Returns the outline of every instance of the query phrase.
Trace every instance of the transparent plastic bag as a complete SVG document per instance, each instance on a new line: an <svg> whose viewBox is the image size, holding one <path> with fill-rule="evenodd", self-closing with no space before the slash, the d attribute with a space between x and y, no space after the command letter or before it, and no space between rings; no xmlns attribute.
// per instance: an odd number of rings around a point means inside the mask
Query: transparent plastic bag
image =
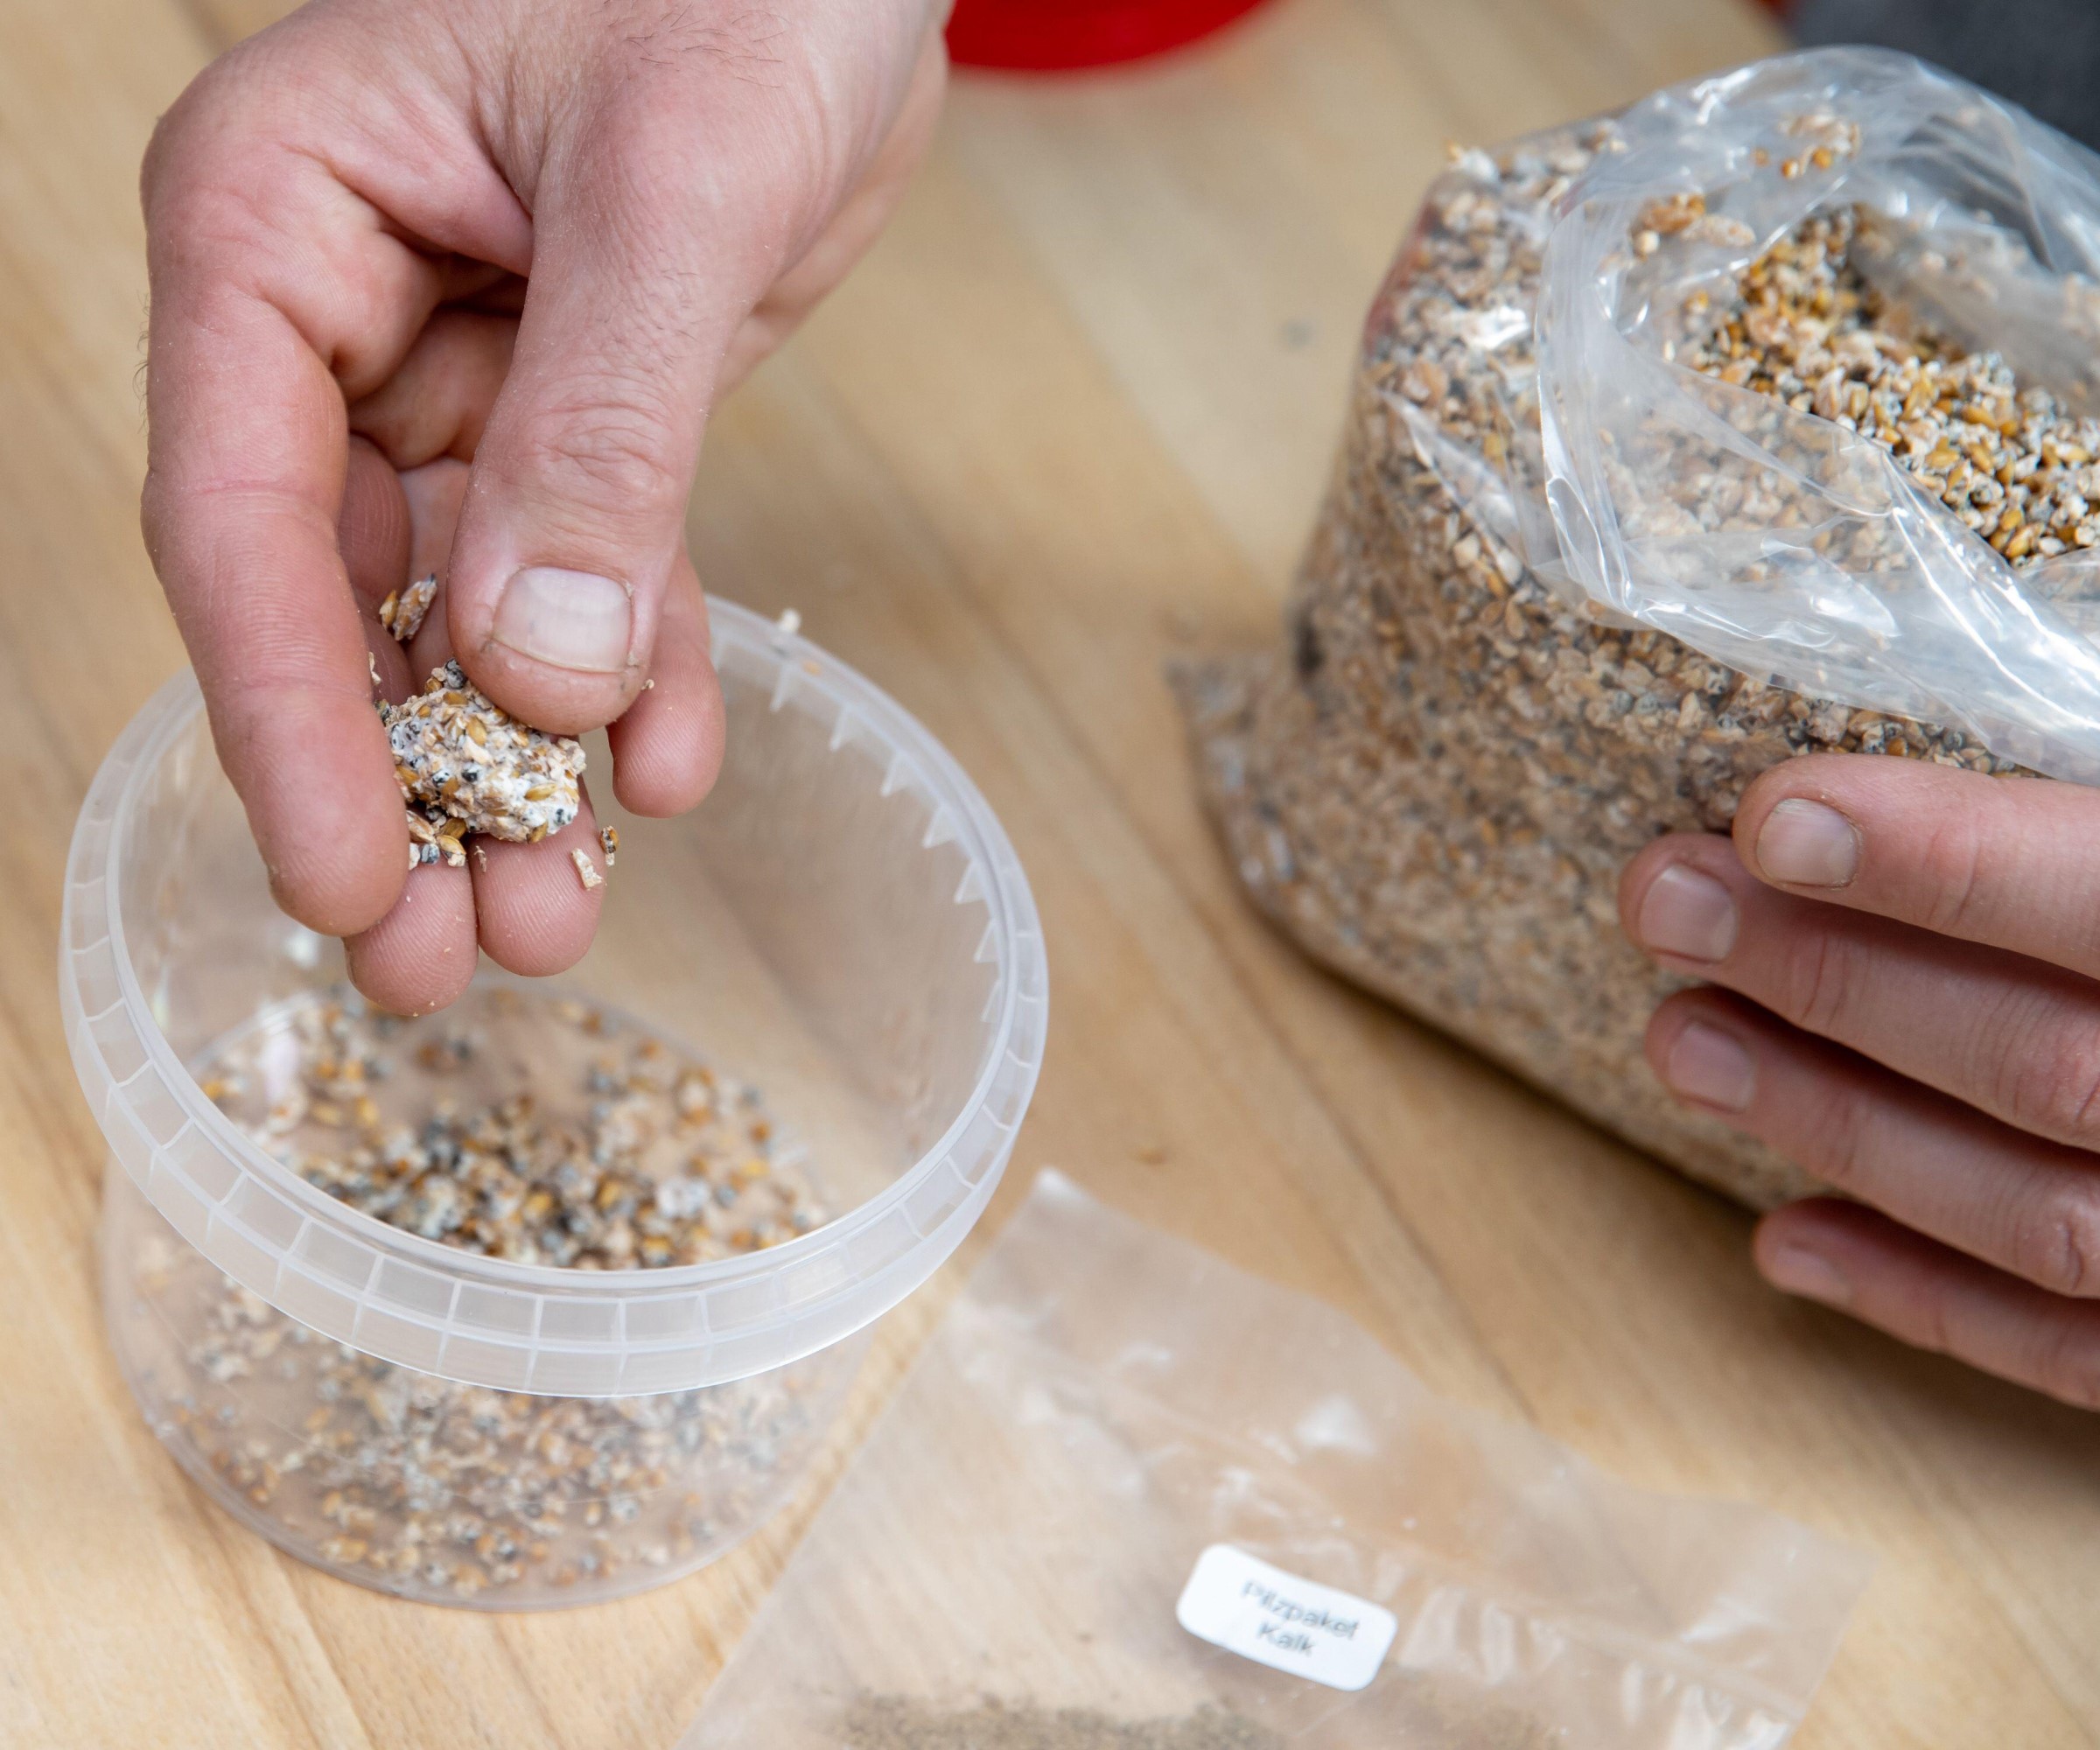
<svg viewBox="0 0 2100 1750"><path fill-rule="evenodd" d="M2056 776L2100 782L2100 650L2086 634L2100 589L2100 549L2073 550L2020 571L1961 522L1872 438L1677 363L1675 352L1705 320L1699 297L1725 304L1743 267L1810 214L1858 206L1874 217L1884 243L1868 275L1970 352L1999 354L2021 378L2082 414L2100 406L2100 158L2006 103L1910 57L1862 48L1789 55L1658 93L1616 117L1612 139L1560 205L1545 242L1536 315L1536 388L1552 549L1543 552L1538 522L1512 515L1538 575L1736 668L1807 695L1960 730L2002 756ZM1633 246L1656 201L1700 195L1710 220L1648 256Z"/></svg>
<svg viewBox="0 0 2100 1750"><path fill-rule="evenodd" d="M1470 1043L1642 1148L1750 1205L1766 1208L1818 1188L1793 1162L1668 1093L1646 1063L1643 1033L1656 1004L1686 981L1655 965L1619 928L1617 890L1627 864L1660 834L1728 830L1747 785L1781 761L1826 750L2100 781L2100 424L2051 468L2082 518L2059 538L2060 484L2028 488L2034 552L2016 570L1873 438L1696 368L1698 347L1747 314L1737 276L1813 214L1855 227L1849 263L1922 328L2006 366L2076 419L2100 410L2100 159L1962 82L1899 54L1840 49L1785 57L1658 94L1624 112L1460 153L1431 186L1366 318L1334 480L1297 577L1280 645L1252 656L1186 665L1178 676L1204 798L1248 893L1292 939L1335 970Z"/></svg>
<svg viewBox="0 0 2100 1750"><path fill-rule="evenodd" d="M1056 1174L1046 1174L973 1278L808 1533L683 1743L683 1750L1382 1750L1560 1746L1560 1750L1769 1750L1786 1742L1809 1704L1866 1578L1866 1558L1801 1526L1747 1507L1658 1496L1615 1482L1536 1432L1436 1399L1357 1326L1321 1304L1262 1282L1105 1208ZM1363 1689L1346 1690L1208 1643L1178 1625L1177 1605L1203 1551L1220 1544L1284 1572L1284 1594L1338 1587L1349 1600L1304 1632L1335 1632L1390 1610L1397 1632Z"/></svg>

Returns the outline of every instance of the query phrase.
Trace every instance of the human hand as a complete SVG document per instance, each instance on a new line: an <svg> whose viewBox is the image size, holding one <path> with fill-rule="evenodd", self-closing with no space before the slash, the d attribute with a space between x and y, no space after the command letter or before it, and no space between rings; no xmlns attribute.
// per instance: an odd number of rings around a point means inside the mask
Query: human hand
<svg viewBox="0 0 2100 1750"><path fill-rule="evenodd" d="M793 0L775 14L720 0L318 0L208 67L161 122L143 170L151 286L145 537L204 690L215 742L287 913L346 942L353 980L384 1007L415 1013L452 1001L473 974L477 943L514 972L554 973L588 948L600 896L580 883L568 847L598 857L592 812L537 845L482 839L467 868L409 867L403 805L371 693L369 662L396 702L456 652L471 679L514 717L561 734L610 724L614 793L634 813L668 816L696 804L718 769L723 727L700 586L682 543L683 512L709 408L839 279L885 220L928 139L944 77L938 0ZM431 570L445 580L424 627L404 652L377 623L383 598Z"/></svg>
<svg viewBox="0 0 2100 1750"><path fill-rule="evenodd" d="M1620 884L1620 915L1631 936L1666 967L1713 982L1662 1004L1646 1034L1650 1064L1682 1099L1763 1140L1853 1200L1814 1198L1773 1212L1756 1231L1756 1262L1777 1287L1844 1309L1885 1331L2087 1408L2100 1408L2100 792L2067 783L2004 778L1889 757L1817 754L1768 770L1746 792L1730 838L1684 834L1661 839L1633 861Z"/></svg>

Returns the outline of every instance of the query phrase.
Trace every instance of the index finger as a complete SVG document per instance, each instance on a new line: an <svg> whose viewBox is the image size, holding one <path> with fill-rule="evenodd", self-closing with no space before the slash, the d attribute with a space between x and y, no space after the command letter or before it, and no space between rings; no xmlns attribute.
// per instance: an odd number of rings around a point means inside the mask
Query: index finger
<svg viewBox="0 0 2100 1750"><path fill-rule="evenodd" d="M341 397L328 369L281 312L226 283L178 283L155 290L148 346L149 467L142 508L147 543L204 691L219 757L243 803L279 905L305 925L332 934L348 934L373 925L398 898L407 871L402 808L383 731L374 712L358 609L335 537L347 443Z"/></svg>
<svg viewBox="0 0 2100 1750"><path fill-rule="evenodd" d="M1882 755L1819 754L1789 761L1760 775L1746 790L1733 822L1733 837L1745 866L1767 884L1817 900L1895 920L1946 936L2004 948L2091 976L2100 976L2100 794L2079 785L2044 779L2006 777Z"/></svg>

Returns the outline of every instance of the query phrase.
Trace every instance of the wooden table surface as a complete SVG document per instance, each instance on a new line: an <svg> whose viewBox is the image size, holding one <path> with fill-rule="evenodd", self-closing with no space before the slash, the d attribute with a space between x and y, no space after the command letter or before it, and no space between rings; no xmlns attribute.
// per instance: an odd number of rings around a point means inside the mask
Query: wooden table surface
<svg viewBox="0 0 2100 1750"><path fill-rule="evenodd" d="M1769 1295L1746 1264L1747 1222L1452 1046L1312 970L1242 906L1199 813L1161 664L1174 650L1266 637L1331 454L1354 325L1448 137L1489 141L1761 52L1768 29L1727 0L1288 0L1204 52L1154 68L1055 84L962 80L931 164L879 250L800 340L725 406L710 437L691 531L710 586L764 609L799 606L808 631L887 685L957 752L1011 827L1043 906L1055 989L1048 1063L993 1225L1037 1166L1053 1162L1135 1214L1347 1307L1442 1391L1524 1418L1634 1480L1755 1500L1871 1546L1881 1567L1801 1742L1810 1748L2100 1743L2100 1425ZM102 1342L90 1263L103 1149L66 1064L52 983L61 868L75 806L119 726L182 658L136 536L143 282L135 166L155 115L215 50L265 18L245 0L8 0L0 24L0 719L14 752L0 778L7 902L0 920L0 1737L4 1745L640 1749L673 1743L792 1545L824 1479L755 1543L703 1575L626 1604L549 1618L483 1616L404 1606L304 1571L214 1511L161 1453L127 1399ZM863 1425L956 1278L952 1270L886 1326L852 1416Z"/></svg>

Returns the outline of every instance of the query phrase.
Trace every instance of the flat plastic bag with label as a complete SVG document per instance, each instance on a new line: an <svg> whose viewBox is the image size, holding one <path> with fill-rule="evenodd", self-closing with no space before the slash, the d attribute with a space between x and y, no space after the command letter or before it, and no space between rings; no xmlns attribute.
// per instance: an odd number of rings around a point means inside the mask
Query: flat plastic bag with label
<svg viewBox="0 0 2100 1750"><path fill-rule="evenodd" d="M1347 1317L1110 1211L1059 1175L1046 1172L983 1264L828 1502L710 1696L681 1750L1774 1750L1799 1724L1866 1577L1866 1558L1798 1524L1746 1506L1662 1496L1616 1482L1536 1432L1438 1399Z"/></svg>

